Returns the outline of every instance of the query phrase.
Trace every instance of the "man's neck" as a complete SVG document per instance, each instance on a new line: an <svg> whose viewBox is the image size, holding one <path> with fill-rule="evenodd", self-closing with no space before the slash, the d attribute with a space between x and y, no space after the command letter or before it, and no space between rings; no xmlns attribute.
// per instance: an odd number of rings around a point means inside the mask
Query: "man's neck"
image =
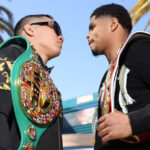
<svg viewBox="0 0 150 150"><path fill-rule="evenodd" d="M118 52L122 47L126 40L127 40L128 36L123 36L119 39L113 39L111 44L110 45L110 46L106 52L106 54L105 54L109 63L112 61L117 54Z"/></svg>

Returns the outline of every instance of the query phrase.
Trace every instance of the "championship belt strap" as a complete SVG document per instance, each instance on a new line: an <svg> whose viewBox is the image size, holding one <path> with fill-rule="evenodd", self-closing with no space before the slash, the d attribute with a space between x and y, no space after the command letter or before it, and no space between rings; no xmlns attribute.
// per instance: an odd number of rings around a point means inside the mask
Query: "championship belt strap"
<svg viewBox="0 0 150 150"><path fill-rule="evenodd" d="M18 149L20 150L35 149L38 143L40 137L48 127L57 117L60 111L60 96L55 86L53 81L50 77L49 74L38 61L36 58L36 54L29 42L25 37L19 36L15 36L6 41L2 46L4 47L12 43L17 44L24 47L27 50L19 56L15 61L12 67L10 76L11 82L11 93L13 104L15 115L21 136L21 140L20 145Z"/></svg>

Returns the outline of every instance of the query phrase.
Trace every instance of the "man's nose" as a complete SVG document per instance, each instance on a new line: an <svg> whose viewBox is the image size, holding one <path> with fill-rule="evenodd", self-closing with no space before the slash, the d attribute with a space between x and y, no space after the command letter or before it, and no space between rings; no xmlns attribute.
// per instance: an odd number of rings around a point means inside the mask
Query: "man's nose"
<svg viewBox="0 0 150 150"><path fill-rule="evenodd" d="M89 32L86 36L87 39L89 39Z"/></svg>
<svg viewBox="0 0 150 150"><path fill-rule="evenodd" d="M61 34L59 37L59 40L63 41L62 42L63 44L64 38Z"/></svg>

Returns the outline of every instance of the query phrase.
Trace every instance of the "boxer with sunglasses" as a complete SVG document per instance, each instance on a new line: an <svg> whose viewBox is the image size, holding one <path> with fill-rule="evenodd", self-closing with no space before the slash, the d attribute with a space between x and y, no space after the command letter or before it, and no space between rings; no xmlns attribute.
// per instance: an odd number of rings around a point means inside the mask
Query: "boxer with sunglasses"
<svg viewBox="0 0 150 150"><path fill-rule="evenodd" d="M11 150L16 149L23 150L21 149L27 150L31 149L32 150L63 150L62 141L62 108L61 95L54 83L49 75L52 68L48 68L46 65L48 61L60 55L61 50L64 39L62 35L61 29L58 23L51 16L47 15L40 14L38 15L30 15L23 18L16 24L14 32L14 36L9 39L0 45L0 95L1 96L0 103L0 149L7 149ZM16 83L17 80L20 83Z"/></svg>

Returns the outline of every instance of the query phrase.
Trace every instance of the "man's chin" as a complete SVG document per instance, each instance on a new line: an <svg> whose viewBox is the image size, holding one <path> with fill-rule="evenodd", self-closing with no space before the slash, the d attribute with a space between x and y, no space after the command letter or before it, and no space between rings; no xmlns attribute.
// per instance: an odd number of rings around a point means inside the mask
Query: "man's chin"
<svg viewBox="0 0 150 150"><path fill-rule="evenodd" d="M92 49L92 53L94 56L98 56L99 55L97 51L93 51Z"/></svg>

